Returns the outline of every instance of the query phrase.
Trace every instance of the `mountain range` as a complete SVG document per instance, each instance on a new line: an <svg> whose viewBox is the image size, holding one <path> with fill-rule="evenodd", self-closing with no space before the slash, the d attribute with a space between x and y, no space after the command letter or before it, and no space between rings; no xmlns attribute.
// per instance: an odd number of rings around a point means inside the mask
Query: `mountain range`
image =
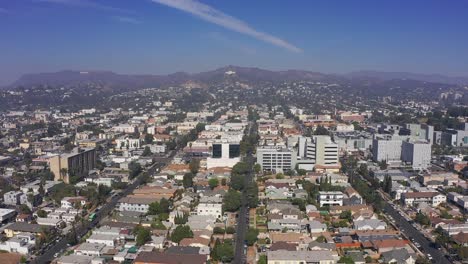
<svg viewBox="0 0 468 264"><path fill-rule="evenodd" d="M27 87L32 87L40 85L61 86L78 86L92 83L109 88L121 88L128 89L135 88L156 87L162 85L181 85L189 82L202 87L210 84L217 83L231 79L235 81L250 83L263 82L300 81L314 81L340 79L370 79L376 81L399 80L397 79L413 80L436 83L452 84L457 85L468 84L468 77L452 77L436 74L419 74L402 72L359 71L341 75L299 70L274 71L251 67L227 66L211 71L203 72L192 74L181 72L165 75L141 75L119 74L109 71L76 71L68 70L50 73L41 73L25 74L6 88Z"/></svg>

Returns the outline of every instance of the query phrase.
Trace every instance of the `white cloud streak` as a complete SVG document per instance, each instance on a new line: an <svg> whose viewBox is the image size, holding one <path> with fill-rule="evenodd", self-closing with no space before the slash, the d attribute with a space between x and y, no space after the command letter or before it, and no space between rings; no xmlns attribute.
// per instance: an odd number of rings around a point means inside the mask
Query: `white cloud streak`
<svg viewBox="0 0 468 264"><path fill-rule="evenodd" d="M118 21L123 23L136 24L140 24L143 22L139 20L134 18L122 16L113 16L114 19Z"/></svg>
<svg viewBox="0 0 468 264"><path fill-rule="evenodd" d="M40 2L56 4L79 7L88 8L113 12L128 13L134 13L133 11L121 8L114 7L106 5L101 4L93 1L87 0L33 0L36 2Z"/></svg>
<svg viewBox="0 0 468 264"><path fill-rule="evenodd" d="M212 7L194 0L150 0L152 1L164 5L189 13L206 21L243 34L250 36L257 39L286 49L293 52L300 53L302 50L282 39L266 33L262 32L256 30L246 23L236 18L226 14Z"/></svg>

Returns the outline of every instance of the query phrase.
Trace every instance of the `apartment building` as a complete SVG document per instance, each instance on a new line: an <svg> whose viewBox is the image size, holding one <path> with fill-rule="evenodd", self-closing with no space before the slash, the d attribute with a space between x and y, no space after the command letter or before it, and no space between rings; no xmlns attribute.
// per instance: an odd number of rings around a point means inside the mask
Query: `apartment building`
<svg viewBox="0 0 468 264"><path fill-rule="evenodd" d="M54 155L48 158L48 162L51 170L55 176L54 181L62 180L66 183L69 183L69 179L70 175L76 175L85 174L96 167L96 152L94 148L83 149L81 148L75 148L71 153L59 154Z"/></svg>
<svg viewBox="0 0 468 264"><path fill-rule="evenodd" d="M222 199L221 197L211 196L202 196L200 200L196 210L197 211L197 215L208 215L213 216L217 218L221 218L222 214Z"/></svg>
<svg viewBox="0 0 468 264"><path fill-rule="evenodd" d="M413 206L422 203L426 203L433 206L437 206L442 203L447 201L447 196L443 195L438 192L406 192L408 193L403 193L401 194L401 198L404 204L408 206Z"/></svg>
<svg viewBox="0 0 468 264"><path fill-rule="evenodd" d="M320 207L325 206L332 206L337 205L342 206L343 204L344 194L341 192L319 192L318 199L318 201L320 205Z"/></svg>

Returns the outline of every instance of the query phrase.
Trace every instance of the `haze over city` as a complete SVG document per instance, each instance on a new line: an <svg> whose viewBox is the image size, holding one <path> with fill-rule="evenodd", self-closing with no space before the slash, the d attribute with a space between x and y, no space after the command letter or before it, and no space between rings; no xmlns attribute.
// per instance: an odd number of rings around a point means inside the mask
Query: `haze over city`
<svg viewBox="0 0 468 264"><path fill-rule="evenodd" d="M468 264L468 33L468 5L466 1L336 0L256 0L17 0L0 2L0 264L385 264Z"/></svg>

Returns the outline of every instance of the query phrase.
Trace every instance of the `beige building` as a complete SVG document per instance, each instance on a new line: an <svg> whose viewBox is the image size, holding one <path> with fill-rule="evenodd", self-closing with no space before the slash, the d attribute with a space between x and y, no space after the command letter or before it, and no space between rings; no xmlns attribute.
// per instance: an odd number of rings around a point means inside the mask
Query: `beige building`
<svg viewBox="0 0 468 264"><path fill-rule="evenodd" d="M58 154L49 158L49 163L50 169L55 175L54 181L62 180L66 183L69 183L69 176L74 175L86 173L96 167L96 152L94 148L82 149L84 148L76 148L70 153Z"/></svg>

